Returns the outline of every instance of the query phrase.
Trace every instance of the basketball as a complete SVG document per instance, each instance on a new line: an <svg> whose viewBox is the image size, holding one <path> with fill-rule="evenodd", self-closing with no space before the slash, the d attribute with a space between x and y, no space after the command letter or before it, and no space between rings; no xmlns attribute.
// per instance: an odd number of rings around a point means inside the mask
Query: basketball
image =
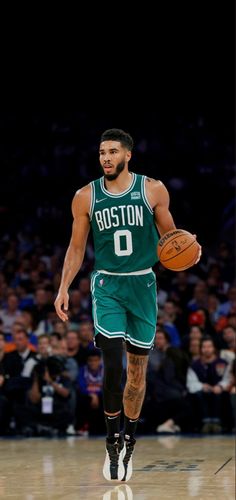
<svg viewBox="0 0 236 500"><path fill-rule="evenodd" d="M161 263L164 267L170 270L175 271L182 271L190 267L195 264L198 257L199 249L199 245L194 235L185 230L179 229L175 229L164 234L159 241L157 249L158 256Z"/></svg>

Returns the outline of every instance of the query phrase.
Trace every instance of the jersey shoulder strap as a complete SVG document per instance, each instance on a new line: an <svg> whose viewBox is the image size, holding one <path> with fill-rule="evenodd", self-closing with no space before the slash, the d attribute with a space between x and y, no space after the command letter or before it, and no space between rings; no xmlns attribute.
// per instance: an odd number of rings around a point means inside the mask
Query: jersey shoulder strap
<svg viewBox="0 0 236 500"><path fill-rule="evenodd" d="M153 210L148 200L146 190L146 182L147 176L145 175L140 175L141 179L141 189L142 197L143 201L149 212L153 215Z"/></svg>
<svg viewBox="0 0 236 500"><path fill-rule="evenodd" d="M96 201L96 199L100 199L102 197L101 184L101 178L99 178L95 180L90 182L91 192L90 210L89 212L90 222L93 216L94 208Z"/></svg>

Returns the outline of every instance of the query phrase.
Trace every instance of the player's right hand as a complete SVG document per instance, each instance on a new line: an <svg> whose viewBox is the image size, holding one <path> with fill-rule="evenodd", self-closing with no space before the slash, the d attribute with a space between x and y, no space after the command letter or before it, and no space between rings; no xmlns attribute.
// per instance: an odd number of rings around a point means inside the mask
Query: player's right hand
<svg viewBox="0 0 236 500"><path fill-rule="evenodd" d="M54 307L55 305L56 312L60 319L64 322L68 320L68 313L67 315L69 300L69 295L67 291L63 291L65 292L59 292L54 303Z"/></svg>

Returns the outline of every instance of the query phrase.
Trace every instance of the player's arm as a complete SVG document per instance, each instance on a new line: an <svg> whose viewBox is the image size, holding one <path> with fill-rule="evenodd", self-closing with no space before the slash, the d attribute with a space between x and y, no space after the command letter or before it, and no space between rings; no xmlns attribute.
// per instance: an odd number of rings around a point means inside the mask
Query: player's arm
<svg viewBox="0 0 236 500"><path fill-rule="evenodd" d="M153 209L157 228L160 235L161 236L167 232L176 228L173 218L169 210L169 194L166 188L162 182L152 179L146 178L146 191L149 203Z"/></svg>
<svg viewBox="0 0 236 500"><path fill-rule="evenodd" d="M155 222L159 233L161 237L167 232L172 230L176 228L173 218L169 210L169 204L170 200L168 191L162 182L147 178L146 181L146 191L149 203L153 209L155 218ZM199 244L199 248L198 259L196 260L196 264L200 260L201 254L201 247Z"/></svg>
<svg viewBox="0 0 236 500"><path fill-rule="evenodd" d="M86 186L78 191L75 195L72 202L72 207L73 221L71 239L65 256L62 273L61 281L57 297L54 303L58 316L64 321L68 320L68 315L64 311L68 310L68 304L69 300L68 289L70 285L80 269L83 262L87 239L90 229L89 212L91 193L90 186Z"/></svg>

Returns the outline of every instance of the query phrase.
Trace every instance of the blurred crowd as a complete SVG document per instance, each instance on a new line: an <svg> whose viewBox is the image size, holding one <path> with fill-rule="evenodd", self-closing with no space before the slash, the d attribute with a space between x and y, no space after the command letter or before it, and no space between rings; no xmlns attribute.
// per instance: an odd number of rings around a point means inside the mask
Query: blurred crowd
<svg viewBox="0 0 236 500"><path fill-rule="evenodd" d="M201 116L186 119L179 116L170 123L158 120L155 114L149 114L149 124L143 133L133 125L102 122L96 126L88 114L76 113L60 119L38 114L18 120L13 114L2 115L0 125L3 140L0 150L1 163L7 173L5 182L0 184L0 410L0 434L33 436L42 435L91 435L105 433L102 404L103 363L100 350L95 348L90 289L90 276L94 262L93 241L89 236L84 262L70 289L69 321L63 324L56 315L53 303L59 286L61 270L71 227L70 203L76 189L100 175L97 159L97 148L100 135L105 128L119 125L134 134L136 145L133 163L135 171L160 178L166 183L171 195L171 208L177 226L197 233L204 250L200 263L187 271L175 273L165 270L159 263L154 267L158 284L158 319L156 336L148 367L146 396L139 424L139 433L155 432L159 433L196 432L208 433L231 432L235 427L236 385L235 381L236 307L235 258L233 245L234 193L232 146L223 133ZM124 372L123 385L125 380L126 357L124 348Z"/></svg>

